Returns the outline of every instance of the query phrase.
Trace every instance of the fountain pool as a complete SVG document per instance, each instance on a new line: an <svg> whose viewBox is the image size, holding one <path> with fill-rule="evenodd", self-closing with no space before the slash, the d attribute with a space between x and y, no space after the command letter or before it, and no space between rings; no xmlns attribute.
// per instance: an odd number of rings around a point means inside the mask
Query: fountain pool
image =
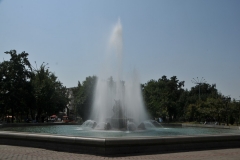
<svg viewBox="0 0 240 160"><path fill-rule="evenodd" d="M52 134L68 136L87 137L97 137L104 138L115 137L119 138L124 137L161 137L182 136L187 136L206 135L206 134L210 135L227 134L231 133L232 134L240 134L240 130L227 129L221 128L207 128L185 127L166 127L150 128L146 130L126 131L127 130L122 131L118 130L97 130L81 126L82 125L47 125L43 126L37 126L15 127L9 127L1 129L0 131L7 131L24 132L33 133Z"/></svg>
<svg viewBox="0 0 240 160"><path fill-rule="evenodd" d="M11 145L34 147L62 151L82 153L102 155L105 156L123 154L147 154L184 151L229 148L233 148L240 147L240 130L213 128L176 127L172 128L168 127L147 129L147 130L126 131L116 130L97 130L84 128L79 125L39 125L41 126L4 127L0 129L0 144Z"/></svg>

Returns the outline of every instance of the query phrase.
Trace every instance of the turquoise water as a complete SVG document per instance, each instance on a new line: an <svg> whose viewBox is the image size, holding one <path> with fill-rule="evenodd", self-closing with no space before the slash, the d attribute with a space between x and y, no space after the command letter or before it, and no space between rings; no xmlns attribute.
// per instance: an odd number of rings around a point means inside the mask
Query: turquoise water
<svg viewBox="0 0 240 160"><path fill-rule="evenodd" d="M0 129L2 131L13 131L22 132L41 133L54 134L71 136L92 137L144 137L148 136L159 137L173 136L186 135L195 135L208 134L212 135L217 134L225 134L227 133L240 134L240 130L225 129L209 128L196 128L192 127L174 128L155 128L142 131L117 131L113 130L109 131L101 130L93 130L86 128L84 128L80 125L52 125L50 126L40 126L18 127L12 127L4 128Z"/></svg>

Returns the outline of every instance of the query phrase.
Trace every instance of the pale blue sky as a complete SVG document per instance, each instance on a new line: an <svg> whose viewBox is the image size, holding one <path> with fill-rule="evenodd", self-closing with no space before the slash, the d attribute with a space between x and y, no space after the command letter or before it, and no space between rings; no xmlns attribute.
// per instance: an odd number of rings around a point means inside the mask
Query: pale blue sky
<svg viewBox="0 0 240 160"><path fill-rule="evenodd" d="M107 45L107 41L112 28L120 17L123 28L124 58L124 71L127 72L130 70L137 69L140 75L142 84L152 79L156 80L164 75L168 77L177 76L179 80L185 81L185 87L189 89L194 85L190 80L197 77L204 77L209 84L216 84L219 91L225 95L229 95L233 98L240 99L240 8L240 0L120 0L32 0L0 0L0 61L9 59L9 57L3 53L12 49L16 49L18 53L25 51L29 54L29 60L33 65L35 60L39 66L43 62L49 63L50 70L55 73L63 84L68 87L76 86L78 81L82 82L87 76L98 75L99 71Z"/></svg>

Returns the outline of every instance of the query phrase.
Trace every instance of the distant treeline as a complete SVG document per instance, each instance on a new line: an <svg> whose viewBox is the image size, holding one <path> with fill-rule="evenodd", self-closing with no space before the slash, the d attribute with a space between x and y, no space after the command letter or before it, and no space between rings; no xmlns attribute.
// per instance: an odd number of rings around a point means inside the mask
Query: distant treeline
<svg viewBox="0 0 240 160"><path fill-rule="evenodd" d="M189 90L183 89L184 85L184 81L179 81L175 75L169 79L165 76L162 76L162 78L155 80L151 80L145 84L142 85L142 89L145 102L146 106L153 117L161 117L164 121L192 122L215 123L217 124L222 123L229 124L239 123L240 113L240 103L235 100L236 99L231 100L231 97L227 97L221 94L217 89L215 84L200 83L193 87Z"/></svg>
<svg viewBox="0 0 240 160"><path fill-rule="evenodd" d="M235 100L236 99L231 100L231 98L223 95L218 91L215 84L210 85L206 83L199 84L193 87L189 90L183 89L184 85L184 81L179 81L175 75L169 79L165 76L163 76L157 80L151 80L144 84L139 85L141 88L144 102L147 109L153 118L162 118L166 122L196 122L220 124L220 123L231 124L236 123L238 126L240 115L240 103ZM86 78L86 80L81 84L79 81L77 87L73 88L73 94L74 98L73 102L75 109L76 114L80 116L85 120L88 118L90 112L94 94L94 86L97 80L96 76L91 76Z"/></svg>
<svg viewBox="0 0 240 160"><path fill-rule="evenodd" d="M12 50L4 53L11 55L10 61L4 61L0 63L0 119L4 120L10 116L15 117L15 121L19 122L28 117L41 121L46 117L64 110L71 100L73 108L72 113L76 117L80 117L85 121L89 116L93 100L95 84L97 80L97 76L88 76L81 84L79 81L76 87L71 88L71 92L73 96L70 100L68 91L57 78L54 73L50 72L46 64L43 63L39 68L34 68L27 59L28 54L24 52L17 54L15 50ZM201 83L196 85L189 90L183 89L184 85L184 81L179 81L175 75L169 78L163 76L157 80L151 80L144 84L139 85L141 88L144 102L147 109L153 118L157 118L161 117L165 122L202 122L213 123L238 124L240 121L240 103L234 99L232 99L221 94L217 89L215 84ZM13 122L13 118L10 120Z"/></svg>

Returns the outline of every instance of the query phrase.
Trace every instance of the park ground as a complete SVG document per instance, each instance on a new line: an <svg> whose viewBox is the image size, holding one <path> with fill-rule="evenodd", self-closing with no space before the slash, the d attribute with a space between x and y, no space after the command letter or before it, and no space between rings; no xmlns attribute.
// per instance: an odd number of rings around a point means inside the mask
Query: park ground
<svg viewBox="0 0 240 160"><path fill-rule="evenodd" d="M214 150L194 151L188 152L168 153L160 154L142 155L138 155L118 156L106 157L86 154L70 153L66 152L62 152L37 148L25 147L5 145L0 145L0 160L56 160L54 159L61 160L75 160L79 159L82 160L115 159L115 160L122 159L120 160L129 159L143 159L150 160L154 159L161 160L212 160L239 160L240 158L240 148L222 149Z"/></svg>

